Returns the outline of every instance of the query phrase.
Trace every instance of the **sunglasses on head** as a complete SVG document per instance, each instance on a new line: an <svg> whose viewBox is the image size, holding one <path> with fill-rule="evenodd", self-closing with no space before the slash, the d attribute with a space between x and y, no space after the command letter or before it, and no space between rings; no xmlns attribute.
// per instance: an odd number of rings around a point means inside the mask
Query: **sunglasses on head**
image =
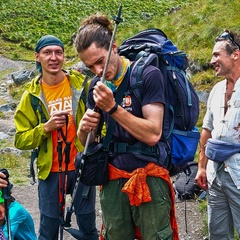
<svg viewBox="0 0 240 240"><path fill-rule="evenodd" d="M240 45L236 43L229 33L227 32L225 32L221 34L220 37L221 38L228 40L230 40L231 41L233 45L237 46L240 51Z"/></svg>

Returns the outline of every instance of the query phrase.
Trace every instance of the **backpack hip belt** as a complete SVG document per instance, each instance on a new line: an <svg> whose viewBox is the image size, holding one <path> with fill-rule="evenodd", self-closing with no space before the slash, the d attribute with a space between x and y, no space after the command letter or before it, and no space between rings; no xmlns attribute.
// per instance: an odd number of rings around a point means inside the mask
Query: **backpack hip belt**
<svg viewBox="0 0 240 240"><path fill-rule="evenodd" d="M147 155L158 158L160 154L160 153L159 149L157 145L153 146L149 146L141 142L138 142L133 145L129 144L125 142L111 142L109 147L109 151L113 153L121 154L126 153L138 154L143 155Z"/></svg>

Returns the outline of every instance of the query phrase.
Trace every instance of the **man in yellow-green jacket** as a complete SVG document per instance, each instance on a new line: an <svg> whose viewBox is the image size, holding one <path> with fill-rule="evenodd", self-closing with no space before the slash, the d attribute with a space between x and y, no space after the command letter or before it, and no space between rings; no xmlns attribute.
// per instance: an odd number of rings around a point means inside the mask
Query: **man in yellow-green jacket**
<svg viewBox="0 0 240 240"><path fill-rule="evenodd" d="M82 151L83 147L78 139L76 135L76 130L85 111L84 95L87 93L88 83L85 76L79 72L74 70L66 71L62 70L64 59L64 46L60 39L51 35L46 35L39 40L36 46L35 51L36 66L40 73L40 75L34 78L28 85L15 112L14 119L16 130L15 141L14 143L17 148L24 150L38 148L37 166L38 168L38 188L40 217L39 240L57 240L59 233L59 223L64 212L65 202L65 193L72 193L75 184L76 174L74 163L74 159L78 151ZM95 226L95 188L91 187L87 190L88 194L84 195L86 186L80 183L74 201L74 208L79 228L79 232L82 240L98 240L97 230Z"/></svg>

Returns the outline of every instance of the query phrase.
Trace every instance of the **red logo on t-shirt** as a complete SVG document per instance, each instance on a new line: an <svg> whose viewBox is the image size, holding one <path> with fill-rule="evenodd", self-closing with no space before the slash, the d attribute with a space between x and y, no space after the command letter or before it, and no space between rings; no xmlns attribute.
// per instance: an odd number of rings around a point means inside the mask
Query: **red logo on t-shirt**
<svg viewBox="0 0 240 240"><path fill-rule="evenodd" d="M124 99L124 104L122 104L126 107L132 106L130 105L132 104L131 97L130 96L126 96Z"/></svg>

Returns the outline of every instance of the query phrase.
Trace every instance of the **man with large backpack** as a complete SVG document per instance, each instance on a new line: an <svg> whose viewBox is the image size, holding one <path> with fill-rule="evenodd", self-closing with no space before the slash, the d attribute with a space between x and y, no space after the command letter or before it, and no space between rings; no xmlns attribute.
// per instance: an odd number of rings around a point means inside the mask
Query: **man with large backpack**
<svg viewBox="0 0 240 240"><path fill-rule="evenodd" d="M102 114L106 123L108 132L110 123L114 118L115 124L109 148L109 181L101 187L100 199L103 216L104 232L104 238L110 240L135 239L135 226L137 226L143 239L152 240L157 238L168 239L179 239L174 207L174 192L168 170L155 160L160 156L157 145L162 135L165 99L163 77L160 71L157 67L150 65L145 68L142 73L143 88L141 100L132 93L128 92L130 85L131 62L118 54L115 39L113 45L110 45L113 32L111 22L105 15L93 15L84 21L78 32L75 43L79 56L86 66L97 76L92 80L89 91L88 108L81 121L78 131L78 135L82 143L87 145L90 138L90 144L94 142ZM108 59L110 55L108 66L106 70L106 85L99 80L103 75L105 65ZM145 148L149 155L139 152L139 148ZM119 91L123 92L119 100ZM93 111L97 107L100 111Z"/></svg>
<svg viewBox="0 0 240 240"><path fill-rule="evenodd" d="M159 160L169 171L171 176L178 174L187 168L187 163L193 161L200 137L196 124L198 120L199 112L199 100L194 88L188 78L186 73L189 63L185 52L179 50L172 42L162 30L153 28L143 30L123 41L118 50L119 54L126 57L135 63L132 65L130 77L130 88L129 92L133 92L135 96L141 99L144 88L141 76L143 71L147 66L152 65L160 69L163 76L165 99L165 107L163 125L163 133L158 145L161 152L166 154L164 161L164 156Z"/></svg>
<svg viewBox="0 0 240 240"><path fill-rule="evenodd" d="M14 143L17 148L24 150L38 148L37 160L38 176L38 186L40 217L39 240L58 240L60 225L60 239L63 239L63 235L65 211L65 200L66 194L72 193L75 186L76 173L75 171L74 160L78 151L82 151L83 147L77 137L76 132L79 123L85 111L85 103L83 95L87 93L86 77L79 72L74 70L66 71L62 70L64 59L64 46L61 40L54 36L50 35L45 35L38 42L35 49L36 66L40 74L31 81L27 87L15 112L14 118L16 129L15 141ZM76 196L74 203L74 208L79 228L79 235L78 239L87 240L98 240L98 235L95 223L95 187L89 187L79 183Z"/></svg>

